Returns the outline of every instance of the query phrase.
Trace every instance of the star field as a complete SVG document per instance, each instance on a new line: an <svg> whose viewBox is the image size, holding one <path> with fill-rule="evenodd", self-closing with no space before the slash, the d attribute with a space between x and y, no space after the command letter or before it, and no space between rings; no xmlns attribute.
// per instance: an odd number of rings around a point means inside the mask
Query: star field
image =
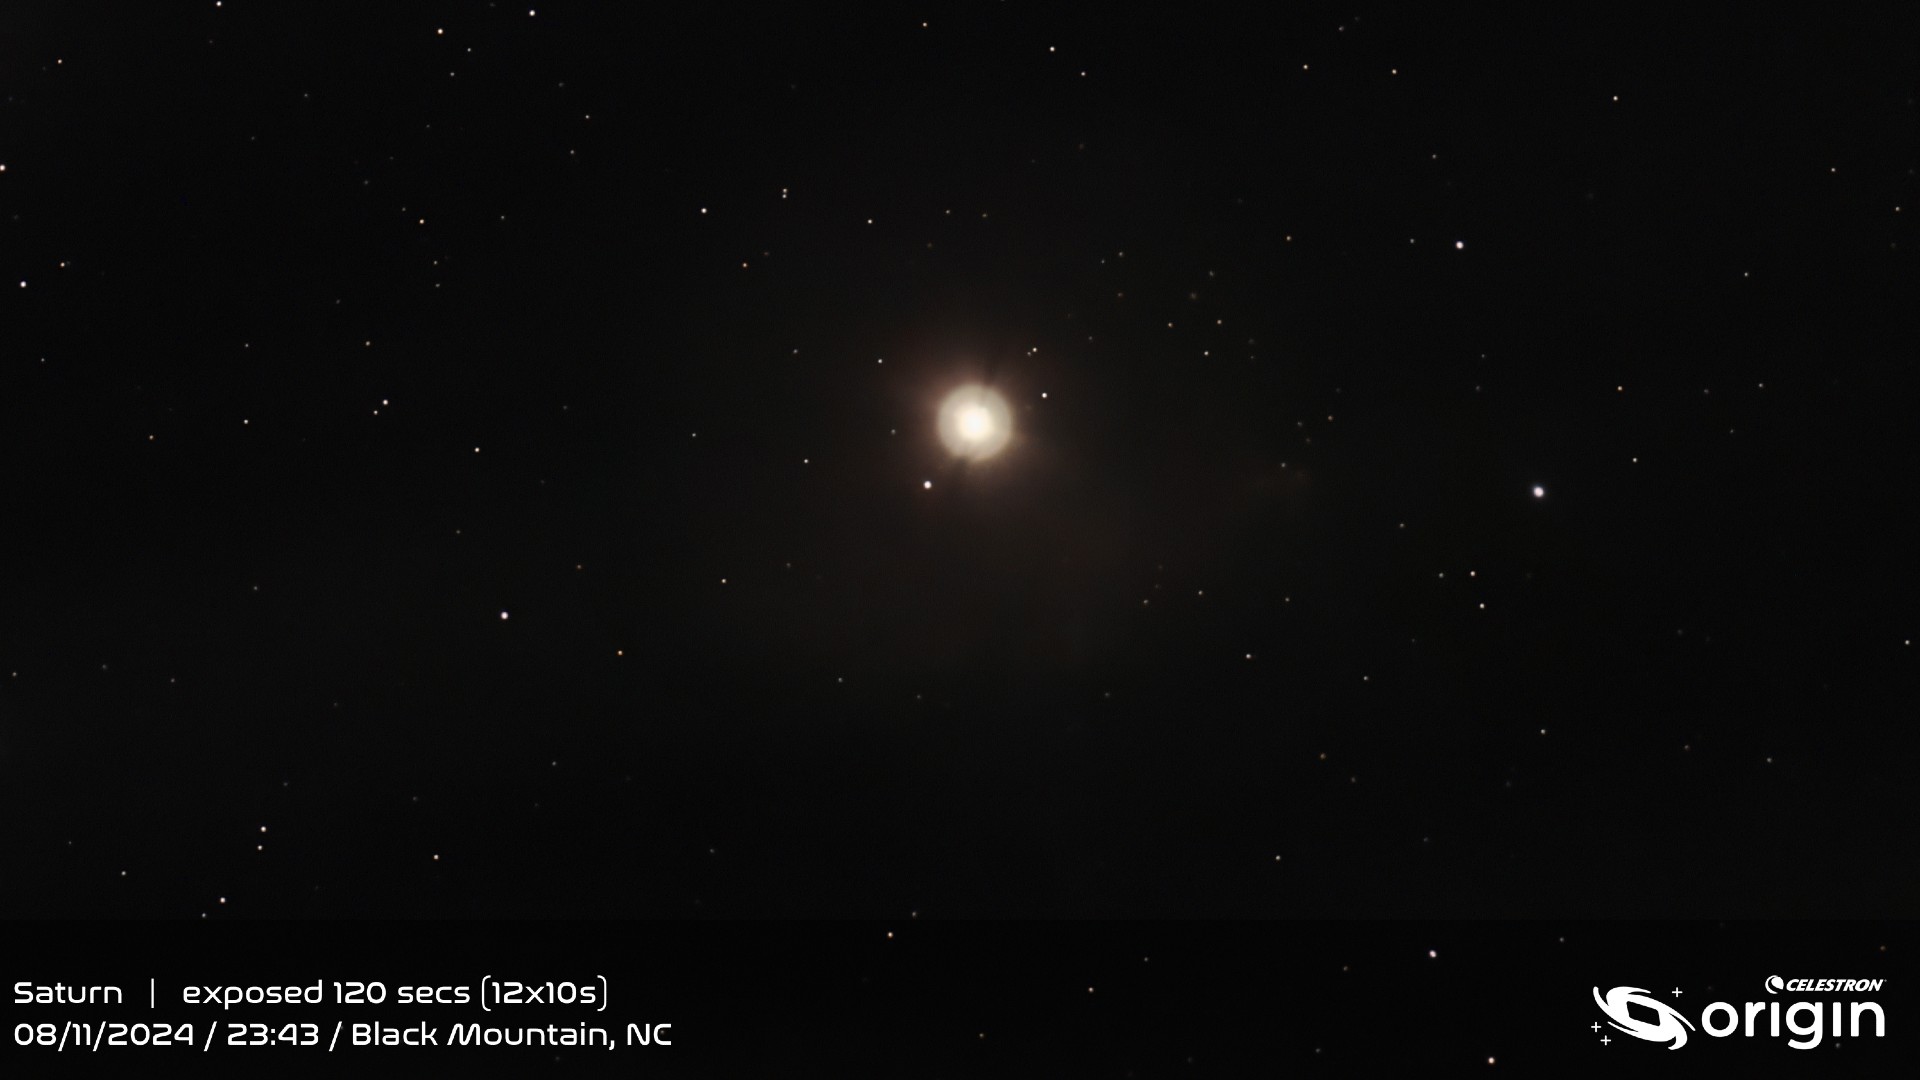
<svg viewBox="0 0 1920 1080"><path fill-rule="evenodd" d="M1390 6L1272 12L1259 32L1216 13L947 6L864 14L472 4L298 8L212 3L22 17L0 52L0 282L0 381L10 567L0 587L0 769L12 914L207 918L376 915L831 916L1834 916L1906 911L1920 895L1908 790L1916 684L1910 271L1914 98L1902 33L1862 35L1816 14L1670 15L1658 35L1611 9L1462 16Z"/></svg>

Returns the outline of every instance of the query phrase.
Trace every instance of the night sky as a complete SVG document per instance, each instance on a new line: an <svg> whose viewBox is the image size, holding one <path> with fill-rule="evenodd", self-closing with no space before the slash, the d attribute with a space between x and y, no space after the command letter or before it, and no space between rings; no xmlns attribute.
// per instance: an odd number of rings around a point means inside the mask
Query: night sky
<svg viewBox="0 0 1920 1080"><path fill-rule="evenodd" d="M1915 27L1888 8L1538 6L1491 15L1396 4L1138 9L1012 3L835 8L632 5L203 3L9 6L0 19L0 812L0 911L13 917L1513 917L1890 915L1920 905L1914 379ZM935 430L943 398L971 385L1002 395L1012 438L990 458L956 457Z"/></svg>

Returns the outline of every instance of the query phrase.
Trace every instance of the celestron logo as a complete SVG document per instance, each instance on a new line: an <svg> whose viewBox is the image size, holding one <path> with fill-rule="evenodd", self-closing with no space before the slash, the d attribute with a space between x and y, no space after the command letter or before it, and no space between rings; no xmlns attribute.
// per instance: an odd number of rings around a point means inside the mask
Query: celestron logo
<svg viewBox="0 0 1920 1080"><path fill-rule="evenodd" d="M1779 976L1772 976L1767 981L1766 985L1768 994L1783 992L1878 992L1884 983L1885 979L1800 979L1786 980Z"/></svg>
<svg viewBox="0 0 1920 1080"><path fill-rule="evenodd" d="M1810 1049L1822 1044L1829 1033L1838 1038L1843 1030L1843 1011L1846 1021L1845 1034L1860 1038L1863 1017L1871 1016L1870 1034L1884 1038L1885 1016L1879 1004L1871 1001L1795 1001L1783 1010L1780 1001L1748 1001L1742 1009L1724 1001L1712 1002L1701 1011L1697 1027L1675 1007L1652 996L1649 991L1636 987L1616 987L1604 994L1595 986L1592 997L1613 1029L1640 1040L1664 1044L1673 1051L1687 1045L1689 1031L1698 1030L1713 1038L1724 1038L1741 1031L1749 1039L1759 1034L1762 1023L1770 1037L1781 1038L1783 1023L1790 1036L1787 1045L1795 1049ZM1764 982L1769 995L1799 992L1830 993L1877 992L1885 984L1885 979L1786 979L1773 975ZM1598 1039L1604 1047L1616 1041L1608 1034ZM1598 1033L1603 1026L1596 1021L1589 1029ZM1684 992L1677 986L1670 993L1677 998Z"/></svg>

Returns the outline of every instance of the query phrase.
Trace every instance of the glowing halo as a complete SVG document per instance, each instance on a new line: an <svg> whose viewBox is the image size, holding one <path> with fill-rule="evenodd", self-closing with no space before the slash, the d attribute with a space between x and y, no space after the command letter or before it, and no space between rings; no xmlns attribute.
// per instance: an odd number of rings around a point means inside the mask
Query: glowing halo
<svg viewBox="0 0 1920 1080"><path fill-rule="evenodd" d="M941 405L938 416L938 432L947 449L957 457L977 461L987 458L1003 449L1010 440L1012 432L1011 413L1004 398L986 386L970 385L953 391Z"/></svg>

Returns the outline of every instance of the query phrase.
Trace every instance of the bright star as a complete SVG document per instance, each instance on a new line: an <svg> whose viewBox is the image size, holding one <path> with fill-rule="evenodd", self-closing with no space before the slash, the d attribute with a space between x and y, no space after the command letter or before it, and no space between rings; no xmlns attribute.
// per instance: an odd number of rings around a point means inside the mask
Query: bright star
<svg viewBox="0 0 1920 1080"><path fill-rule="evenodd" d="M971 460L979 460L989 457L1003 449L1011 439L1011 413L1004 399L996 392L983 386L971 385L955 390L941 405L938 416L938 429L943 442L953 455Z"/></svg>
<svg viewBox="0 0 1920 1080"><path fill-rule="evenodd" d="M960 410L958 422L961 435L969 441L976 442L988 436L993 428L991 415L984 407L973 405Z"/></svg>

